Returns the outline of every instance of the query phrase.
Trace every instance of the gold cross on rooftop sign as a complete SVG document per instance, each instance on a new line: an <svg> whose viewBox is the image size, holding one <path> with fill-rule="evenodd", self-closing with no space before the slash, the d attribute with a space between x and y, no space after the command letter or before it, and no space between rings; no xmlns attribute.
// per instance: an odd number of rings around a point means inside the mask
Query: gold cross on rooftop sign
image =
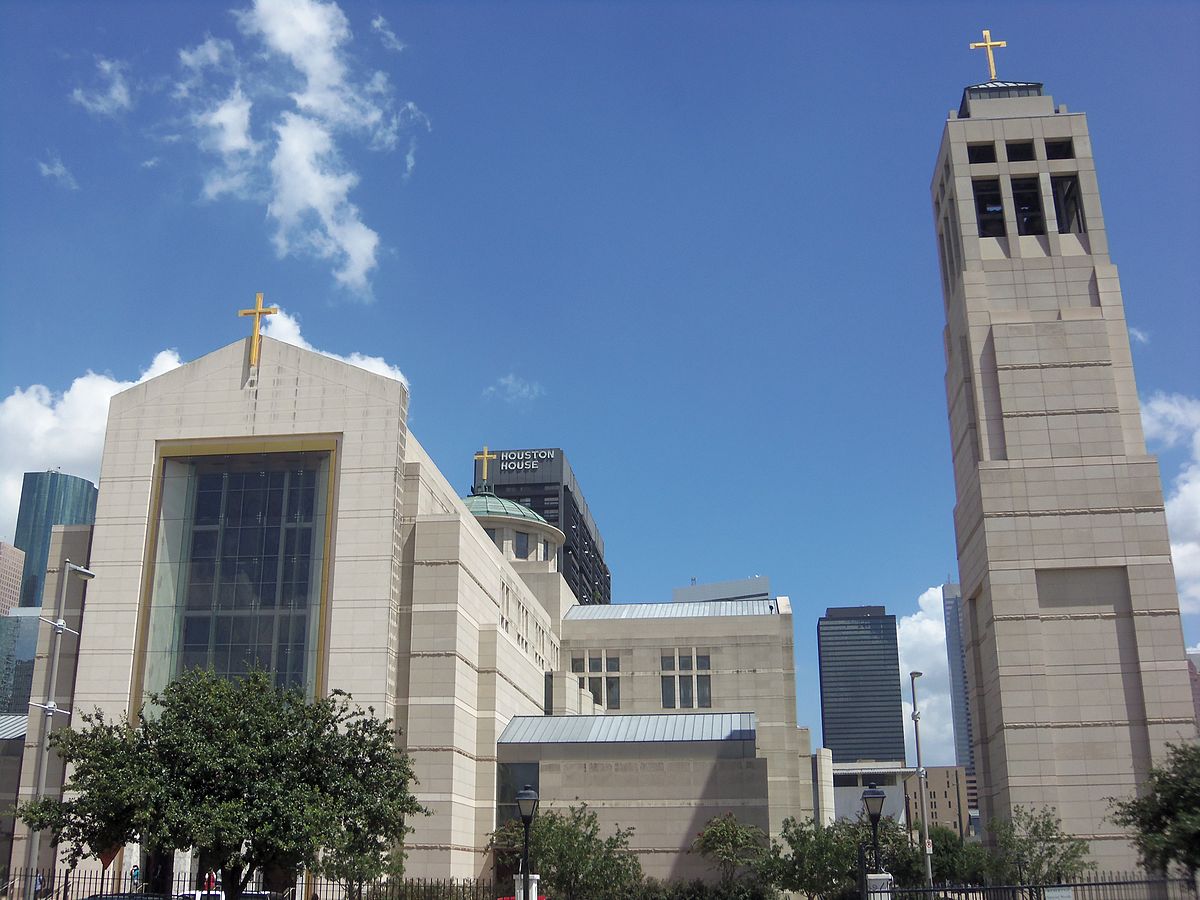
<svg viewBox="0 0 1200 900"><path fill-rule="evenodd" d="M249 362L251 367L258 367L261 338L260 331L261 318L266 315L276 314L280 310L276 307L263 308L263 293L259 292L256 296L256 308L239 310L239 317L253 316L254 320Z"/></svg>
<svg viewBox="0 0 1200 900"><path fill-rule="evenodd" d="M970 49L985 49L987 54L991 82L997 79L993 48L1006 48L1006 41L992 41L989 29L982 30L983 42L974 42L970 44Z"/></svg>
<svg viewBox="0 0 1200 900"><path fill-rule="evenodd" d="M497 454L491 453L489 454L487 445L484 445L482 453L477 453L474 457L475 460L482 460L482 481L486 482L488 478L488 461L497 458Z"/></svg>

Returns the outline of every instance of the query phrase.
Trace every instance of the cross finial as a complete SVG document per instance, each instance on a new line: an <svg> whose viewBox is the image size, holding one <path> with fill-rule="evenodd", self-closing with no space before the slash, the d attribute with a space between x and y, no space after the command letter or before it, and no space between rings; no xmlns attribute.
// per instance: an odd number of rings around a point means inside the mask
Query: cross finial
<svg viewBox="0 0 1200 900"><path fill-rule="evenodd" d="M254 318L249 363L252 368L258 367L261 340L260 329L261 318L266 315L276 314L280 310L276 307L263 308L263 293L259 292L256 296L256 307L251 309L243 309L238 312L239 317L253 316Z"/></svg>
<svg viewBox="0 0 1200 900"><path fill-rule="evenodd" d="M989 29L982 30L983 42L974 42L970 44L970 49L986 49L990 76L990 81L995 81L997 77L993 49L1006 47L1006 41L992 41Z"/></svg>
<svg viewBox="0 0 1200 900"><path fill-rule="evenodd" d="M474 457L475 460L482 460L482 482L487 482L488 478L488 464L489 460L496 459L497 455L493 453L489 453L487 445L484 445L482 453L477 453Z"/></svg>

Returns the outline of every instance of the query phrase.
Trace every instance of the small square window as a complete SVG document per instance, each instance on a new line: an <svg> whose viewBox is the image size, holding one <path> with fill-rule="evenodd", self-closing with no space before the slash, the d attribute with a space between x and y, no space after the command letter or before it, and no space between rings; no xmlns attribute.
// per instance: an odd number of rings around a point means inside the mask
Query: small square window
<svg viewBox="0 0 1200 900"><path fill-rule="evenodd" d="M1072 138L1065 138L1067 139L1055 140L1045 140L1046 156L1047 160L1070 159L1075 158Z"/></svg>
<svg viewBox="0 0 1200 900"><path fill-rule="evenodd" d="M996 151L994 143L988 143L972 144L967 146L968 160L970 164L985 163L993 163L997 161Z"/></svg>
<svg viewBox="0 0 1200 900"><path fill-rule="evenodd" d="M707 653L697 653L695 660L695 668L702 671L710 669L710 655Z"/></svg>
<svg viewBox="0 0 1200 900"><path fill-rule="evenodd" d="M579 673L584 671L584 658L580 656L578 657L573 656L571 660L571 671L574 673Z"/></svg>
<svg viewBox="0 0 1200 900"><path fill-rule="evenodd" d="M588 660L588 670L591 672L598 672L602 671L601 660L601 656L593 656L589 655Z"/></svg>
<svg viewBox="0 0 1200 900"><path fill-rule="evenodd" d="M606 671L611 672L620 672L620 659L616 656L608 656L606 659Z"/></svg>
<svg viewBox="0 0 1200 900"><path fill-rule="evenodd" d="M1033 161L1035 159L1034 146L1033 141L1023 141L1021 142L1008 142L1006 145L1006 154L1009 162Z"/></svg>
<svg viewBox="0 0 1200 900"><path fill-rule="evenodd" d="M679 654L679 670L690 672L692 669L692 657L690 653L686 654Z"/></svg>
<svg viewBox="0 0 1200 900"><path fill-rule="evenodd" d="M675 667L675 659L673 651L663 651L661 655L661 671L674 671Z"/></svg>

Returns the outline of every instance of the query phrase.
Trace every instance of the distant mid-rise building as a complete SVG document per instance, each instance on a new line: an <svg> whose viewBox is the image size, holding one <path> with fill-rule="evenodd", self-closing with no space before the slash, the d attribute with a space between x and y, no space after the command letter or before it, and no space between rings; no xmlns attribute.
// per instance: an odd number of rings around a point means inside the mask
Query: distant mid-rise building
<svg viewBox="0 0 1200 900"><path fill-rule="evenodd" d="M473 493L489 490L500 498L514 501L532 510L564 533L565 541L559 551L558 568L581 604L606 604L611 602L611 575L604 558L604 543L571 467L560 448L505 450L490 450L485 446L475 457Z"/></svg>
<svg viewBox="0 0 1200 900"><path fill-rule="evenodd" d="M969 785L967 774L963 766L927 766L927 799L929 815L929 826L949 828L962 839L972 835L971 816L968 803ZM904 779L904 790L907 821L914 826L920 821L921 807L918 776L915 772Z"/></svg>
<svg viewBox="0 0 1200 900"><path fill-rule="evenodd" d="M831 751L834 764L862 761L905 762L905 750L896 622L895 615L888 615L882 606L828 608L826 615L819 619L817 627L823 743Z"/></svg>
<svg viewBox="0 0 1200 900"><path fill-rule="evenodd" d="M25 473L23 483L14 542L25 554L19 605L23 607L41 607L43 602L43 594L52 530L55 525L90 525L94 523L97 497L97 486L86 479L56 471Z"/></svg>
<svg viewBox="0 0 1200 900"><path fill-rule="evenodd" d="M971 730L972 726L967 675L967 665L962 630L962 602L961 591L958 584L946 584L942 586L944 619L955 747L955 762L966 771L968 804L971 809L978 810L978 795Z"/></svg>
<svg viewBox="0 0 1200 900"><path fill-rule="evenodd" d="M0 542L0 616L7 615L11 609L19 605L20 591L23 574L25 555L24 551L11 544Z"/></svg>

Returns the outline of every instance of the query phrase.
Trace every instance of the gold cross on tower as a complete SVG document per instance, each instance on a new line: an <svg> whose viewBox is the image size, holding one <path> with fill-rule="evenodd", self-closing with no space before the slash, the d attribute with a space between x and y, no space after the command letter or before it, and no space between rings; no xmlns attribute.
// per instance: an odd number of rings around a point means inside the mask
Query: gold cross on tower
<svg viewBox="0 0 1200 900"><path fill-rule="evenodd" d="M985 49L987 54L991 82L997 79L993 48L1006 48L1006 41L992 41L989 29L982 30L983 42L974 42L970 44L970 49Z"/></svg>
<svg viewBox="0 0 1200 900"><path fill-rule="evenodd" d="M488 461L497 458L496 454L488 452L488 448L485 444L482 453L475 453L474 460L482 460L482 481L486 482L488 478Z"/></svg>
<svg viewBox="0 0 1200 900"><path fill-rule="evenodd" d="M276 307L263 308L263 293L259 292L256 296L256 307L251 309L243 309L238 312L239 317L253 316L254 320L249 362L250 367L258 367L261 338L260 331L261 318L266 315L276 314L280 310Z"/></svg>

